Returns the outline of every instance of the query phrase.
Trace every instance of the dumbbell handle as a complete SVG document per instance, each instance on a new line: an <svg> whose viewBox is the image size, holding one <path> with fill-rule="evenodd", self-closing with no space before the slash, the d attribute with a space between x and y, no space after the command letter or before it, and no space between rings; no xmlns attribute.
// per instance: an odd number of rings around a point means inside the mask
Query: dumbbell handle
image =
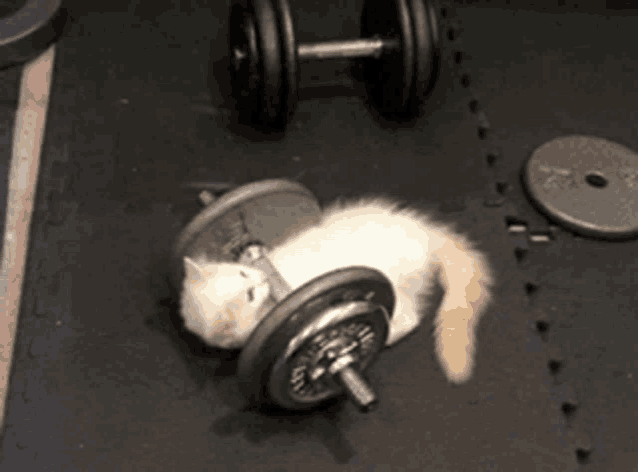
<svg viewBox="0 0 638 472"><path fill-rule="evenodd" d="M271 292L273 297L277 303L284 299L292 292L292 288L283 278L267 257L266 249L262 246L256 245L251 245L242 252L238 262L249 265L264 272L266 275L271 288Z"/></svg>
<svg viewBox="0 0 638 472"><path fill-rule="evenodd" d="M315 59L349 59L365 57L379 57L382 53L393 50L399 49L400 43L398 39L364 38L361 39L347 40L336 40L332 41L300 44L298 47L298 57L300 61L305 61Z"/></svg>

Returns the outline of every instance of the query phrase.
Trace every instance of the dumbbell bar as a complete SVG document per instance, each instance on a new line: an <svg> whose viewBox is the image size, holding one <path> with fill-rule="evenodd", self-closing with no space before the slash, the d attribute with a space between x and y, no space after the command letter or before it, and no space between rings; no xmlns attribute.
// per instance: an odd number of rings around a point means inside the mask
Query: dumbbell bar
<svg viewBox="0 0 638 472"><path fill-rule="evenodd" d="M345 59L350 59L370 57L379 58L382 54L400 49L400 44L398 40L374 38L372 39L361 39L342 41L336 41L302 44L298 45L298 54L299 60Z"/></svg>
<svg viewBox="0 0 638 472"><path fill-rule="evenodd" d="M350 59L370 57L379 58L382 54L400 49L400 45L399 40L372 38L370 39L362 39L339 41L333 41L302 44L298 45L298 57L299 61L321 60L328 59ZM240 69L243 61L248 60L248 51L235 48L233 55L234 59L233 63L236 70Z"/></svg>
<svg viewBox="0 0 638 472"><path fill-rule="evenodd" d="M292 17L287 0L250 0L246 8L236 3L231 10L229 42L233 67L233 86L243 121L248 120L270 126L285 126L296 109L299 62L317 59L365 59L364 75L370 99L382 114L418 115L426 97L434 85L438 70L438 32L435 14L427 0L387 0L383 2L367 0L362 13L361 39L297 45Z"/></svg>

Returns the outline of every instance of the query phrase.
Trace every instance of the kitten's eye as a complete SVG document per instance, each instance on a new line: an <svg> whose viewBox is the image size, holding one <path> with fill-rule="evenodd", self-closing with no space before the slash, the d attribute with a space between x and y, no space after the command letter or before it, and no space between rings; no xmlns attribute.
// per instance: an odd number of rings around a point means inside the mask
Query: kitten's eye
<svg viewBox="0 0 638 472"><path fill-rule="evenodd" d="M240 270L240 275L244 277L244 278L248 278L248 276L245 272L241 271Z"/></svg>
<svg viewBox="0 0 638 472"><path fill-rule="evenodd" d="M249 302L253 302L254 298L254 287L253 289L252 287L248 289L248 300Z"/></svg>

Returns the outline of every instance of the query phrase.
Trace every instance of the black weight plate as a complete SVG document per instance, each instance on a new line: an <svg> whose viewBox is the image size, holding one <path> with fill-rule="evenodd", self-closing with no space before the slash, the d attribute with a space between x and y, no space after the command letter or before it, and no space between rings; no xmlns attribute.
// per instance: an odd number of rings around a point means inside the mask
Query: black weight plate
<svg viewBox="0 0 638 472"><path fill-rule="evenodd" d="M235 3L231 9L229 20L229 52L231 63L233 94L237 102L237 110L242 121L251 121L259 118L262 107L260 100L260 92L261 74L255 24L249 12L241 4Z"/></svg>
<svg viewBox="0 0 638 472"><path fill-rule="evenodd" d="M176 289L181 289L184 269L183 257L188 256L196 259L200 256L206 256L209 260L230 262L235 260L233 255L225 252L224 247L234 236L234 229L238 223L243 225L252 238L260 241L268 248L273 246L286 237L287 232L314 222L322 212L319 204L311 191L299 183L282 179L269 179L243 185L224 194L211 205L203 209L181 232L176 240L172 253L172 283Z"/></svg>
<svg viewBox="0 0 638 472"><path fill-rule="evenodd" d="M361 35L365 38L378 37L386 39L399 39L401 44L400 51L393 51L383 54L379 59L373 58L367 58L364 62L364 71L365 81L369 97L376 108L384 115L403 115L409 112L410 101L413 91L415 56L414 36L411 18L411 11L408 5L408 0L389 0L382 2L367 0L363 8L361 26Z"/></svg>
<svg viewBox="0 0 638 472"><path fill-rule="evenodd" d="M438 71L438 33L437 22L434 10L427 0L410 0L411 12L411 16L413 21L414 43L415 51L414 84L412 98L411 96L413 113L417 117L425 101L434 84Z"/></svg>
<svg viewBox="0 0 638 472"><path fill-rule="evenodd" d="M284 99L282 105L282 119L287 123L290 121L296 109L298 97L298 85L299 79L298 54L295 30L291 12L288 0L276 0L276 4L279 21L281 25L280 32L281 36L283 69L285 81L285 90Z"/></svg>
<svg viewBox="0 0 638 472"><path fill-rule="evenodd" d="M271 0L251 0L249 10L256 27L258 48L260 53L262 113L260 123L266 125L273 125L280 123L285 92L282 74L282 49L279 24L275 9Z"/></svg>
<svg viewBox="0 0 638 472"><path fill-rule="evenodd" d="M394 310L395 296L391 284L381 272L367 267L353 267L324 274L312 280L296 290L274 307L253 331L240 355L238 365L238 376L241 389L248 401L254 405L274 404L268 393L268 386L272 370L277 360L287 348L290 341L298 335L323 310L345 298L346 293L353 292L374 293L367 301L383 306L391 318Z"/></svg>
<svg viewBox="0 0 638 472"><path fill-rule="evenodd" d="M63 31L67 18L66 8L61 8L62 0L26 0L25 4L10 15L0 18L0 69L28 61L43 51L60 36Z"/></svg>

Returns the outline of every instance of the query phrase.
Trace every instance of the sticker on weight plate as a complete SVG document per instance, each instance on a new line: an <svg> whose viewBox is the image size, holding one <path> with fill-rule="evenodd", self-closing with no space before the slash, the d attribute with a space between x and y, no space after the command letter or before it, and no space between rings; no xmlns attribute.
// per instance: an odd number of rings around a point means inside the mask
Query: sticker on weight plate
<svg viewBox="0 0 638 472"><path fill-rule="evenodd" d="M579 188L574 176L574 172L570 169L563 168L544 165L539 165L538 169L549 176L543 181L543 187L547 190L566 190L575 188Z"/></svg>

